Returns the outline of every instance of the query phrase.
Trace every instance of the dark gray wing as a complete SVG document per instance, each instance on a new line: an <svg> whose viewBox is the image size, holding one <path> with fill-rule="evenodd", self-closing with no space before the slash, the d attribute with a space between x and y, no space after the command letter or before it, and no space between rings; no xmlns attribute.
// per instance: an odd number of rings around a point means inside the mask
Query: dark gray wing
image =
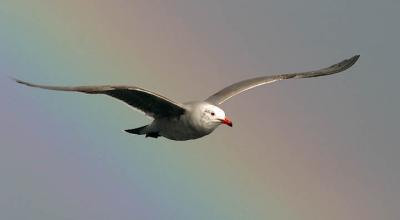
<svg viewBox="0 0 400 220"><path fill-rule="evenodd" d="M80 92L90 94L103 94L108 95L120 100L137 109L142 111L148 115L155 118L179 116L185 112L185 108L181 105L172 101L167 98L147 90L138 87L130 86L113 86L109 85L97 86L83 86L71 87L57 86L39 85L26 82L17 79L13 79L17 82L28 86L33 87L51 90Z"/></svg>
<svg viewBox="0 0 400 220"><path fill-rule="evenodd" d="M214 94L205 100L208 102L214 104L221 104L230 98L240 93L255 87L266 84L281 80L287 79L302 78L308 78L329 75L341 72L349 68L356 63L359 58L359 54L350 58L328 67L314 71L296 73L276 75L260 77L250 79L238 82L227 87Z"/></svg>

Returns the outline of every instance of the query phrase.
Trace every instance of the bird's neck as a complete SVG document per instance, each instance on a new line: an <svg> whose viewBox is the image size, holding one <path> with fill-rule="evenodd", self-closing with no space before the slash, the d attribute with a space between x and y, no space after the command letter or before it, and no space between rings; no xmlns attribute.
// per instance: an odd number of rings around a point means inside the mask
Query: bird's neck
<svg viewBox="0 0 400 220"><path fill-rule="evenodd" d="M204 108L207 103L203 103L201 102L199 103L190 103L188 107L189 109L187 117L187 119L190 124L193 128L194 129L200 132L209 133L210 133L219 126L217 125L219 124L212 123L209 119L208 121L207 116L204 111Z"/></svg>

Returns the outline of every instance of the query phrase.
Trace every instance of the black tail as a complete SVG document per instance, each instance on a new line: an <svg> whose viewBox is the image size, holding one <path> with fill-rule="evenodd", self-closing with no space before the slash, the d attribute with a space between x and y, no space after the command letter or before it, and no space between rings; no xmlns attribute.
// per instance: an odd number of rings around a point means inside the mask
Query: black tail
<svg viewBox="0 0 400 220"><path fill-rule="evenodd" d="M141 135L145 135L145 137L159 138L158 137L160 136L158 132L150 132L146 131L147 126L148 125L144 126L138 128L125 130L127 132L132 134Z"/></svg>
<svg viewBox="0 0 400 220"><path fill-rule="evenodd" d="M127 132L133 134L142 135L146 134L145 128L146 130L147 125L145 126L139 127L134 129L130 129L124 130Z"/></svg>

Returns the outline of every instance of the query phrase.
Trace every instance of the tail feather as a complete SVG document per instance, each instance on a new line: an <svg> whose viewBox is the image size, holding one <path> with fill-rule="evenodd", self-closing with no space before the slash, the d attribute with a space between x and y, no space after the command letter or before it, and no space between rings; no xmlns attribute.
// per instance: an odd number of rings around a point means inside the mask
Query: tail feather
<svg viewBox="0 0 400 220"><path fill-rule="evenodd" d="M133 134L142 135L146 134L146 131L147 125L145 126L139 127L137 128L124 130L127 132Z"/></svg>

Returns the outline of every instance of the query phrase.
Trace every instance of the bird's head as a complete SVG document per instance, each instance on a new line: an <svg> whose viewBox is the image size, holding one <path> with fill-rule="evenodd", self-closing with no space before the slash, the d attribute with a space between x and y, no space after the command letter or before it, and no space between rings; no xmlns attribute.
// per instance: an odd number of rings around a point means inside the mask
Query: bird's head
<svg viewBox="0 0 400 220"><path fill-rule="evenodd" d="M200 116L198 119L200 119L200 123L204 128L213 129L222 124L228 125L228 126L232 127L233 125L231 121L226 116L224 111L220 108L214 105L208 104L209 103L204 103L196 107L196 113L197 117Z"/></svg>

